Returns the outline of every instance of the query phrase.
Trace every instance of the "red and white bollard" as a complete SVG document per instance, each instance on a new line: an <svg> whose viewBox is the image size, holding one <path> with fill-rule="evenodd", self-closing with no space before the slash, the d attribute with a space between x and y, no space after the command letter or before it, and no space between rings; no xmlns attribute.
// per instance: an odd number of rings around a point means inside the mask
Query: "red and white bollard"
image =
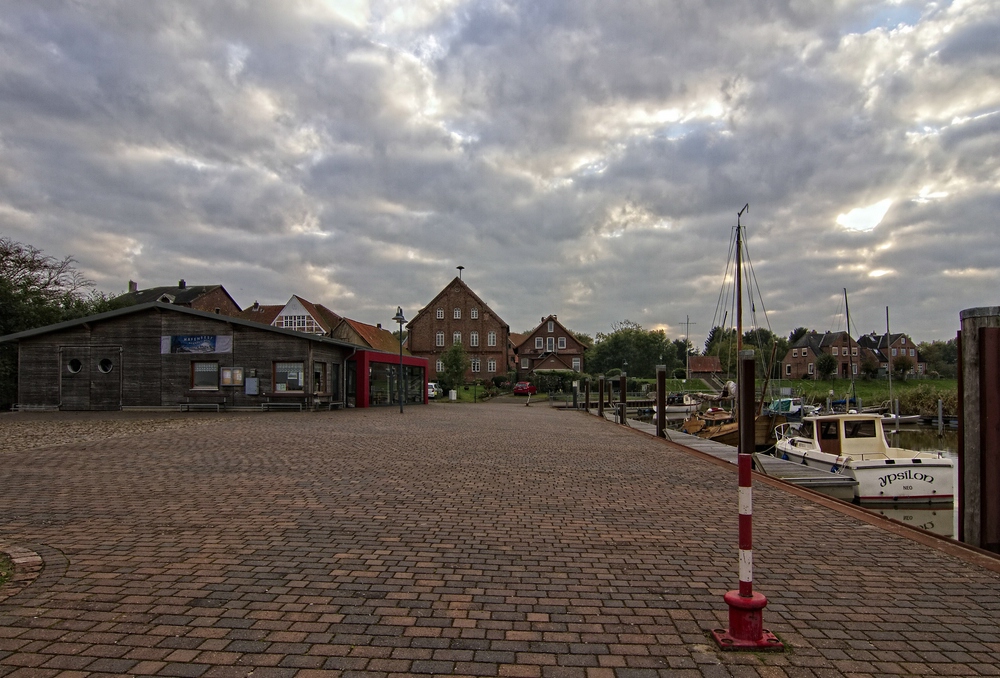
<svg viewBox="0 0 1000 678"><path fill-rule="evenodd" d="M783 651L783 645L774 634L763 628L763 610L767 603L766 596L753 592L752 517L752 454L755 442L755 394L754 381L755 377L753 351L741 351L739 356L740 366L738 474L739 484L738 496L739 508L739 589L725 593L724 599L729 607L729 629L714 629L711 634L722 650L769 651Z"/></svg>

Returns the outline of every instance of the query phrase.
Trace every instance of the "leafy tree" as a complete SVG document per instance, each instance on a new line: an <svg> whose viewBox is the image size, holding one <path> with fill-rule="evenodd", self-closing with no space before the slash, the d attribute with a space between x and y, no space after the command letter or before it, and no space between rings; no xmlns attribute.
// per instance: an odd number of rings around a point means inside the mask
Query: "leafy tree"
<svg viewBox="0 0 1000 678"><path fill-rule="evenodd" d="M441 355L444 371L438 374L444 390L457 389L464 384L466 372L470 369L471 363L463 345L459 343L454 343Z"/></svg>
<svg viewBox="0 0 1000 678"><path fill-rule="evenodd" d="M766 375L766 371L770 369L773 378L780 374L780 361L787 352L790 346L789 342L784 337L779 337L769 330L762 328L758 328L744 332L743 349L754 349L759 358L756 362L757 377L762 378Z"/></svg>
<svg viewBox="0 0 1000 678"><path fill-rule="evenodd" d="M602 373L609 374L613 370L621 370L624 363L628 363L626 370L630 377L647 378L655 378L655 369L657 364L665 364L670 371L679 364L674 345L669 341L662 330L647 331L637 324L626 320L612 324L614 331L608 334L598 333L594 347L588 350L586 357L588 369L591 373Z"/></svg>
<svg viewBox="0 0 1000 678"><path fill-rule="evenodd" d="M860 364L860 371L865 379L873 379L877 377L879 372L879 364L877 360L870 355L865 355Z"/></svg>
<svg viewBox="0 0 1000 678"><path fill-rule="evenodd" d="M823 353L816 358L816 370L820 379L829 379L837 372L838 366L838 360L828 353Z"/></svg>
<svg viewBox="0 0 1000 678"><path fill-rule="evenodd" d="M957 342L954 338L947 341L936 340L931 342L921 342L918 346L920 356L926 361L928 373L936 373L943 378L955 378L957 374Z"/></svg>
<svg viewBox="0 0 1000 678"><path fill-rule="evenodd" d="M712 328L706 340L704 355L709 356L718 356L723 372L731 375L737 372L737 345L735 329L717 326Z"/></svg>
<svg viewBox="0 0 1000 678"><path fill-rule="evenodd" d="M907 356L899 356L892 359L892 368L894 376L903 377L911 371L914 367L914 361Z"/></svg>

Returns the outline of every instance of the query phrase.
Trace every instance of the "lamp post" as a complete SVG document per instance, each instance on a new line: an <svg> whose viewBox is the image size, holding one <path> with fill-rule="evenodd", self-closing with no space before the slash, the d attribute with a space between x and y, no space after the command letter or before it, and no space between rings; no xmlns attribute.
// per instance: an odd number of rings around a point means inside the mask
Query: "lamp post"
<svg viewBox="0 0 1000 678"><path fill-rule="evenodd" d="M405 320L401 307L397 307L397 312L393 320L399 324L399 345L400 349L399 356L399 397L400 413L403 414L404 390L404 386L403 347L403 324Z"/></svg>

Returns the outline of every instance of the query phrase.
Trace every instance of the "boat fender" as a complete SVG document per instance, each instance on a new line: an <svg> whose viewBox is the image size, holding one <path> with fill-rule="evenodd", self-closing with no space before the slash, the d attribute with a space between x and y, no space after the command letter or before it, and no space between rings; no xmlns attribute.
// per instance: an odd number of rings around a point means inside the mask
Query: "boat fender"
<svg viewBox="0 0 1000 678"><path fill-rule="evenodd" d="M789 458L787 452L783 452L781 458L784 460L789 460Z"/></svg>

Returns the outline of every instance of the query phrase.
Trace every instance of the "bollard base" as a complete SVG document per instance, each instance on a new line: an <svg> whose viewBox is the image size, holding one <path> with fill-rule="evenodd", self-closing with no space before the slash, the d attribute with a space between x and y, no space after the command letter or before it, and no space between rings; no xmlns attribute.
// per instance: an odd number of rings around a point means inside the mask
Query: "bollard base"
<svg viewBox="0 0 1000 678"><path fill-rule="evenodd" d="M711 632L713 638L722 650L741 651L784 651L784 646L774 634L762 627L762 611L767 603L766 597L756 592L750 597L741 596L738 591L730 591L723 597L729 606L729 630L716 629Z"/></svg>

